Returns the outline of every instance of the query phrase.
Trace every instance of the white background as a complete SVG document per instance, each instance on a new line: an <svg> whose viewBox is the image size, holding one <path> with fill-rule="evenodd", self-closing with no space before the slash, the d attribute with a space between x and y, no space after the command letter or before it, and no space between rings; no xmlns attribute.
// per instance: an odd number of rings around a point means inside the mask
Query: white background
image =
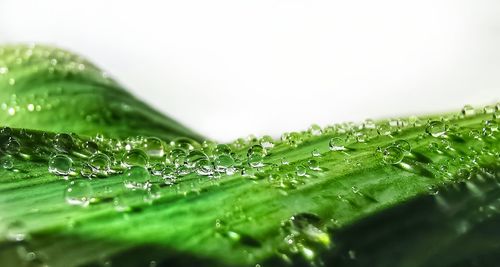
<svg viewBox="0 0 500 267"><path fill-rule="evenodd" d="M0 0L0 42L38 42L60 46L82 54L109 72L137 96L204 135L222 141L227 141L250 134L267 134L278 135L284 131L303 130L313 123L323 125L345 121L457 110L465 104L480 106L500 100L500 0L426 0L414 1L390 0L334 1L294 0L236 0L128 1Z"/></svg>

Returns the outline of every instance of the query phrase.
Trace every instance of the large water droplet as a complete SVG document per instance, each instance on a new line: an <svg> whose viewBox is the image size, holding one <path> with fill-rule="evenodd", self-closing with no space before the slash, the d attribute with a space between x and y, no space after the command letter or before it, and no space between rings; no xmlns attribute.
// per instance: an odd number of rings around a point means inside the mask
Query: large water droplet
<svg viewBox="0 0 500 267"><path fill-rule="evenodd" d="M164 153L164 150L163 143L159 138L153 137L148 137L150 138L146 138L143 144L144 151L151 157L158 158L163 157Z"/></svg>
<svg viewBox="0 0 500 267"><path fill-rule="evenodd" d="M7 240L11 241L16 242L24 241L28 236L28 232L25 224L20 221L16 221L9 223L6 228L5 236Z"/></svg>
<svg viewBox="0 0 500 267"><path fill-rule="evenodd" d="M143 151L139 149L131 149L130 151L126 152L123 156L122 160L122 164L126 167L135 166L146 166L148 163L148 159L149 161L148 155Z"/></svg>
<svg viewBox="0 0 500 267"><path fill-rule="evenodd" d="M382 159L384 163L389 164L396 164L400 163L403 159L404 158L404 154L403 150L395 146L391 146L386 148L382 151Z"/></svg>
<svg viewBox="0 0 500 267"><path fill-rule="evenodd" d="M54 138L54 148L58 151L62 153L68 153L73 149L74 143L73 139L71 136L71 135L64 133L59 133L61 134L57 134Z"/></svg>
<svg viewBox="0 0 500 267"><path fill-rule="evenodd" d="M429 122L426 128L426 132L430 135L434 137L440 137L445 135L447 130L447 126L444 122L440 121L433 121Z"/></svg>
<svg viewBox="0 0 500 267"><path fill-rule="evenodd" d="M251 167L256 168L264 166L263 160L266 153L266 152L262 146L258 145L254 145L248 150L247 155L248 159L248 163Z"/></svg>
<svg viewBox="0 0 500 267"><path fill-rule="evenodd" d="M128 169L128 171L127 169L123 175L123 182L125 187L129 189L143 189L150 180L150 175L149 171L145 168L141 166L133 166Z"/></svg>
<svg viewBox="0 0 500 267"><path fill-rule="evenodd" d="M462 110L462 115L467 116L471 116L475 115L475 110L472 106L468 105L465 105Z"/></svg>
<svg viewBox="0 0 500 267"><path fill-rule="evenodd" d="M65 201L70 205L74 205L83 207L87 207L90 203L93 196L93 190L91 184L87 181L72 181L65 190L64 195Z"/></svg>
<svg viewBox="0 0 500 267"><path fill-rule="evenodd" d="M345 142L342 138L336 137L334 137L329 140L329 149L332 151L340 151L345 150Z"/></svg>
<svg viewBox="0 0 500 267"><path fill-rule="evenodd" d="M49 172L56 175L60 175L65 176L69 175L72 171L72 167L73 163L72 159L67 156L63 154L56 154L49 159L49 163L48 168Z"/></svg>
<svg viewBox="0 0 500 267"><path fill-rule="evenodd" d="M110 170L110 158L105 154L101 153L97 153L92 156L89 160L88 164L92 167L94 173L99 176L107 176Z"/></svg>

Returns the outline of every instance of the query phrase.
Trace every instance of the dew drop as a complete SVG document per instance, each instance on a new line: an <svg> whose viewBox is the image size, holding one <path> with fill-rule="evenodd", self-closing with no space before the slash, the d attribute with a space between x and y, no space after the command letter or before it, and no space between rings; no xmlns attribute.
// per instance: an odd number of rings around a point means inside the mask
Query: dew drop
<svg viewBox="0 0 500 267"><path fill-rule="evenodd" d="M189 168L194 168L196 165L197 161L205 159L208 159L207 155L201 151L196 149L191 151L190 151L185 160L185 165Z"/></svg>
<svg viewBox="0 0 500 267"><path fill-rule="evenodd" d="M149 160L148 156L143 150L137 149L131 149L130 151L126 152L123 156L122 160L122 164L124 167L137 166L145 166L148 164L148 160Z"/></svg>
<svg viewBox="0 0 500 267"><path fill-rule="evenodd" d="M467 116L471 116L475 115L475 110L472 106L468 105L465 105L462 110L462 112L461 110L462 115Z"/></svg>
<svg viewBox="0 0 500 267"><path fill-rule="evenodd" d="M309 168L310 169L316 171L322 170L321 169L319 166L319 165L318 161L314 159L310 159L310 161L309 159L307 163Z"/></svg>
<svg viewBox="0 0 500 267"><path fill-rule="evenodd" d="M54 147L58 152L65 153L69 153L72 149L74 145L74 142L72 137L71 136L71 135L64 133L60 133L62 134L57 134L54 138Z"/></svg>
<svg viewBox="0 0 500 267"><path fill-rule="evenodd" d="M256 168L262 167L264 166L263 159L265 156L266 152L262 146L258 145L254 145L248 150L247 155L248 159L248 163L251 167Z"/></svg>
<svg viewBox="0 0 500 267"><path fill-rule="evenodd" d="M447 130L447 126L444 122L440 121L432 121L430 122L429 122L426 128L426 133L434 137L440 137L445 135Z"/></svg>
<svg viewBox="0 0 500 267"><path fill-rule="evenodd" d="M206 176L211 175L212 175L214 171L214 167L212 163L207 159L202 159L196 162L196 172L200 175ZM218 169L221 169L221 166L228 166L223 163L220 162L218 163L223 165L219 165Z"/></svg>
<svg viewBox="0 0 500 267"><path fill-rule="evenodd" d="M72 181L65 190L64 195L65 200L69 205L73 205L77 206L86 207L90 204L90 201L93 196L93 190L90 183L87 181Z"/></svg>
<svg viewBox="0 0 500 267"><path fill-rule="evenodd" d="M382 155L382 159L384 163L389 164L396 164L400 163L403 159L404 158L404 154L403 150L395 146L391 146L383 150Z"/></svg>
<svg viewBox="0 0 500 267"><path fill-rule="evenodd" d="M311 153L312 156L315 157L321 157L321 154L319 150L318 149L314 149Z"/></svg>
<svg viewBox="0 0 500 267"><path fill-rule="evenodd" d="M95 142L91 141L86 141L84 144L84 149L91 154L94 154L98 152L98 146Z"/></svg>
<svg viewBox="0 0 500 267"><path fill-rule="evenodd" d="M345 144L344 140L338 137L334 137L329 140L329 149L332 151L341 151L345 150Z"/></svg>
<svg viewBox="0 0 500 267"><path fill-rule="evenodd" d="M148 183L150 179L150 175L149 171L145 168L141 166L132 166L128 170L127 169L123 175L123 180L124 186L128 189L140 189L144 188L147 183Z"/></svg>
<svg viewBox="0 0 500 267"><path fill-rule="evenodd" d="M28 236L28 232L26 227L25 224L20 221L15 221L8 224L6 229L5 236L7 240L14 242L20 242L25 240Z"/></svg>
<svg viewBox="0 0 500 267"><path fill-rule="evenodd" d="M160 158L164 156L164 148L163 143L159 138L153 137L148 137L150 138L146 138L143 144L143 148L146 154L154 158Z"/></svg>
<svg viewBox="0 0 500 267"><path fill-rule="evenodd" d="M410 153L411 151L411 146L409 142L405 140L401 139L394 142L393 145L405 152Z"/></svg>
<svg viewBox="0 0 500 267"><path fill-rule="evenodd" d="M10 155L4 155L4 156L0 158L0 166L5 169L12 169L14 165L13 157Z"/></svg>
<svg viewBox="0 0 500 267"><path fill-rule="evenodd" d="M106 154L100 153L96 153L98 154L95 154L89 159L88 163L92 168L93 172L99 176L107 176L110 170L110 159Z"/></svg>
<svg viewBox="0 0 500 267"><path fill-rule="evenodd" d="M49 163L48 168L49 172L56 175L60 175L65 176L69 175L72 171L72 167L73 163L72 159L67 156L63 154L56 154L49 159Z"/></svg>
<svg viewBox="0 0 500 267"><path fill-rule="evenodd" d="M306 175L306 171L307 171L305 166L301 165L297 165L296 168L296 174L301 177Z"/></svg>

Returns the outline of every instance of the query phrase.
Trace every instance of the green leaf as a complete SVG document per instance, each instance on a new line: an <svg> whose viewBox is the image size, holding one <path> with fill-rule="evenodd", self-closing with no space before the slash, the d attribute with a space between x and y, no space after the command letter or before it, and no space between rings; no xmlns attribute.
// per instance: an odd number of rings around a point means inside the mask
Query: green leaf
<svg viewBox="0 0 500 267"><path fill-rule="evenodd" d="M495 263L500 242L500 201L498 106L489 106L482 110L466 109L461 112L426 117L338 124L321 128L316 126L304 132L285 133L279 141L268 137L240 139L226 146L200 140L199 136L152 110L125 92L89 63L69 53L42 47L0 47L0 68L4 65L9 70L0 76L0 94L11 97L1 116L11 128L0 129L1 164L4 168L0 173L0 266L18 266L33 264L56 266L159 266L465 266L476 264L487 266ZM50 71L51 59L58 53L58 71ZM40 112L25 110L30 101L41 106ZM20 107L13 116L8 110L15 105ZM85 62L83 70L70 62ZM75 135L61 135L60 132L75 132ZM72 168L67 167L68 158L72 159ZM12 77L16 84L7 84ZM11 94L17 94L13 103ZM88 115L97 119L86 120Z"/></svg>

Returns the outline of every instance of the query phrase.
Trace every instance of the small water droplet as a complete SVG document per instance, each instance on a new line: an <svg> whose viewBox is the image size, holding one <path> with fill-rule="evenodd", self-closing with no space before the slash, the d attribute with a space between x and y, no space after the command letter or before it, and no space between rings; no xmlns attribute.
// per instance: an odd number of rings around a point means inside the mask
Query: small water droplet
<svg viewBox="0 0 500 267"><path fill-rule="evenodd" d="M49 172L56 175L60 175L65 176L69 175L72 171L72 167L73 163L72 159L67 156L63 154L56 154L49 159L49 163L48 168Z"/></svg>
<svg viewBox="0 0 500 267"><path fill-rule="evenodd" d="M74 205L83 207L87 207L90 203L91 199L93 196L93 190L91 184L87 181L84 180L80 181L73 181L69 184L65 190L64 195L65 201L70 205Z"/></svg>
<svg viewBox="0 0 500 267"><path fill-rule="evenodd" d="M334 137L329 140L329 149L332 151L341 151L345 150L345 141L342 139L338 137Z"/></svg>
<svg viewBox="0 0 500 267"><path fill-rule="evenodd" d="M248 159L248 163L251 167L256 168L262 167L264 166L263 159L265 156L266 152L262 146L258 145L254 145L248 150L247 155Z"/></svg>
<svg viewBox="0 0 500 267"><path fill-rule="evenodd" d="M318 149L314 149L311 153L312 156L315 157L321 157L321 154L319 150Z"/></svg>

